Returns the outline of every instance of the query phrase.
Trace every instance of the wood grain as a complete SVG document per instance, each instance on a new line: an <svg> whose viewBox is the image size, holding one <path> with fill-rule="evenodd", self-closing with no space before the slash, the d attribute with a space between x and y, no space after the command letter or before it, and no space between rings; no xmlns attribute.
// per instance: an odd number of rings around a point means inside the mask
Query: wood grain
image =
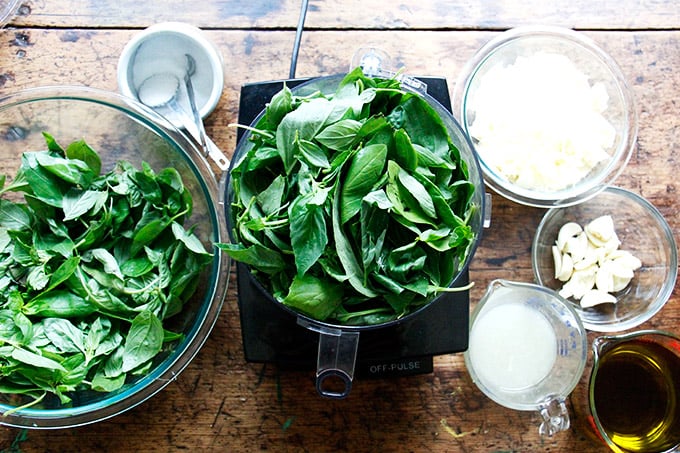
<svg viewBox="0 0 680 453"><path fill-rule="evenodd" d="M680 21L680 11L676 2L660 0L623 0L616 2L597 0L549 1L535 0L493 0L481 2L470 0L443 0L425 1L411 0L368 2L360 0L311 0L305 25L310 29L428 29L454 30L505 29L522 25L549 24L582 29L599 29L616 30L675 29ZM180 0L167 0L163 2L127 0L32 0L26 2L20 16L14 21L18 24L43 27L142 28L157 22L182 20L204 28L265 28L269 29L292 28L296 26L301 6L301 0L213 0L197 3Z"/></svg>
<svg viewBox="0 0 680 453"><path fill-rule="evenodd" d="M547 440L538 437L538 414L504 409L483 396L470 379L460 355L437 356L433 374L385 380L358 380L346 401L321 400L314 389L312 373L284 371L270 365L244 363L234 279L232 275L230 291L217 324L202 350L188 368L161 393L124 414L94 425L59 431L30 431L18 447L24 452L73 451L141 452L194 451L437 451L548 451L607 451L592 439L586 416L585 391L590 365L569 401L574 428ZM380 2L368 10L366 3L352 0L345 2L312 1L296 74L301 77L345 72L358 45L375 45L387 51L409 74L446 76L452 89L465 62L500 29L544 18L560 24L583 28L619 62L637 97L640 123L638 147L617 184L644 194L665 215L677 237L680 227L677 209L680 131L677 100L680 95L680 36L677 3L656 1L614 3L577 1L561 5L551 2ZM177 1L140 3L126 0L110 1L34 0L10 28L0 31L0 95L37 85L76 84L116 91L116 64L123 46L139 28L158 21L181 18L204 27L209 38L218 46L225 59L225 89L216 111L207 120L208 133L228 155L235 147L235 131L227 125L237 120L240 85L247 82L286 78L299 3L291 1L210 1L198 9L190 2ZM530 243L544 211L515 204L493 195L492 227L486 231L471 268L473 306L493 278L531 281ZM640 327L663 328L680 333L680 295L677 286L668 304L655 318ZM21 430L0 427L0 449L8 449ZM630 13L620 14L619 8L629 8Z"/></svg>

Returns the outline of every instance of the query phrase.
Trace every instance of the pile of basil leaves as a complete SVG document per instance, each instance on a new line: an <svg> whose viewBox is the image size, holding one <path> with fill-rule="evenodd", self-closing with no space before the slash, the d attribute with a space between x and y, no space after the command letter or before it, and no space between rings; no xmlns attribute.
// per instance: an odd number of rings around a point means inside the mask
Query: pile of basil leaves
<svg viewBox="0 0 680 453"><path fill-rule="evenodd" d="M184 304L195 291L199 273L213 259L195 235L181 226L192 212L192 197L176 169L168 168L156 173L145 163L139 170L126 161L120 161L115 170L102 175L100 155L83 141L74 142L64 149L49 134L45 134L48 150L25 152L17 176L8 185L4 176L0 178L0 195L7 196L11 192L22 194L25 201L11 201L8 196L0 200L0 393L27 395L30 405L40 402L48 395L58 396L48 406L71 403L74 391L90 390L108 392L122 387L129 375L146 375L154 364L153 360L162 350L172 348L183 334L165 329L165 321L182 310Z"/></svg>
<svg viewBox="0 0 680 453"><path fill-rule="evenodd" d="M277 300L311 318L341 325L375 325L403 317L432 300L439 292L448 290L477 237L469 222L477 207L471 202L475 187L469 179L468 169L440 116L421 95L403 90L399 80L367 77L359 67L342 79L333 95L319 93L297 97L286 86L272 98L259 122L250 129L252 145L231 170L233 244L219 244L233 259L245 263Z"/></svg>

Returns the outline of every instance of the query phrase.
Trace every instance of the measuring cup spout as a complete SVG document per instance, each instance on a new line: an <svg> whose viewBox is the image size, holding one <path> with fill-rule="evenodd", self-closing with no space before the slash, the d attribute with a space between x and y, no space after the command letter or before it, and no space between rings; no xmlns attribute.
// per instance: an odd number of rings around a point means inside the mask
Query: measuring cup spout
<svg viewBox="0 0 680 453"><path fill-rule="evenodd" d="M605 351L616 341L616 337L610 336L600 336L595 338L592 342L592 349L594 356L595 366L597 366L599 359L603 353Z"/></svg>

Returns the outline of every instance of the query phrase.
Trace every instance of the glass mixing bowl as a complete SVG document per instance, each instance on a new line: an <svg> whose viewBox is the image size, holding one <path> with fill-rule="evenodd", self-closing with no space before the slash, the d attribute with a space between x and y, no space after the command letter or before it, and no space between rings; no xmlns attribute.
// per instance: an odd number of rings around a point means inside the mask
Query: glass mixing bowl
<svg viewBox="0 0 680 453"><path fill-rule="evenodd" d="M206 249L214 254L212 262L202 273L196 291L183 307L180 313L166 319L167 328L184 335L174 346L156 356L147 375L134 377L129 376L123 388L109 393L81 391L72 394L72 402L67 408L46 400L28 408L14 410L28 401L0 394L0 424L31 428L60 428L84 425L112 417L145 401L175 379L197 353L211 330L218 316L227 290L229 259L212 244L227 241L223 210L219 205L218 185L208 163L192 142L162 117L139 103L114 93L82 87L46 87L26 90L0 98L0 173L14 179L24 151L46 150L43 132L51 134L62 146L82 138L101 155L103 173L111 170L117 161L124 159L140 169L142 161L147 162L155 172L167 167L173 167L180 173L193 198L193 213L184 226L196 225L195 233Z"/></svg>
<svg viewBox="0 0 680 453"><path fill-rule="evenodd" d="M619 250L628 250L641 261L641 267L634 272L634 277L624 289L613 293L617 303L606 303L584 308L575 299L569 299L587 329L602 332L613 332L626 330L637 326L648 320L662 309L669 298L675 285L678 269L677 247L672 230L662 215L649 201L630 191L616 187L609 187L598 195L578 205L548 210L537 229L532 246L532 265L535 278L538 284L559 290L563 283L555 278L555 267L553 262L552 247L555 243L560 229L566 222L575 222L582 226L601 216L610 215L620 242Z"/></svg>
<svg viewBox="0 0 680 453"><path fill-rule="evenodd" d="M486 182L494 191L511 200L525 205L548 208L575 204L595 195L613 182L627 164L636 142L638 125L636 109L632 93L620 68L613 59L584 34L558 27L529 26L512 29L500 34L481 48L466 65L457 82L454 92L454 111L474 144Z"/></svg>

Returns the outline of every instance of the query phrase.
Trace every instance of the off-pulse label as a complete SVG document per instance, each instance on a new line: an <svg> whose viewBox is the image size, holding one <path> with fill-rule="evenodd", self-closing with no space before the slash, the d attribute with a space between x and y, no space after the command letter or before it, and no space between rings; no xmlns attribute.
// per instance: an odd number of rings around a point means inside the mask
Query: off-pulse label
<svg viewBox="0 0 680 453"><path fill-rule="evenodd" d="M414 358L392 361L367 363L359 365L362 373L366 377L381 377L393 375L406 375L428 373L432 372L432 357L425 358Z"/></svg>

